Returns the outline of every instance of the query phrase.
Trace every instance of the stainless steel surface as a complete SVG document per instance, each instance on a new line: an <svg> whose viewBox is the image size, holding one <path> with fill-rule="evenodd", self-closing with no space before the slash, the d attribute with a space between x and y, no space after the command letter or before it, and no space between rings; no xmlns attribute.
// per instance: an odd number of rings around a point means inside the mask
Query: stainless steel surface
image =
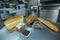
<svg viewBox="0 0 60 40"><path fill-rule="evenodd" d="M14 31L15 32L10 32L5 28L7 27L5 27L1 29L0 32L0 40L60 40L60 33L56 33L52 31L43 29L34 29L30 27L26 27L26 29L30 31L31 33L29 37L27 38L22 36L20 32ZM46 27L46 26L45 25L45 27Z"/></svg>
<svg viewBox="0 0 60 40"><path fill-rule="evenodd" d="M40 16L52 22L57 23L58 13L59 15L59 10L51 10L43 9L45 10L41 10Z"/></svg>
<svg viewBox="0 0 60 40"><path fill-rule="evenodd" d="M57 20L59 12L59 6L60 4L41 4L42 7L41 8L40 13L41 11L40 16L52 22L57 23Z"/></svg>
<svg viewBox="0 0 60 40"><path fill-rule="evenodd" d="M48 1L53 1L51 0L41 0L41 2Z"/></svg>

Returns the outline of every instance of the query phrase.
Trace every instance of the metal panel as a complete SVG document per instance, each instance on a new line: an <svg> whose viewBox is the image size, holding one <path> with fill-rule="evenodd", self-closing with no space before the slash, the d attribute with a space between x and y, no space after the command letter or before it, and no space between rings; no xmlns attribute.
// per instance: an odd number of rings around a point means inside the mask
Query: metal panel
<svg viewBox="0 0 60 40"><path fill-rule="evenodd" d="M56 23L57 21L59 10L42 10L42 13L40 13L40 16L52 22Z"/></svg>

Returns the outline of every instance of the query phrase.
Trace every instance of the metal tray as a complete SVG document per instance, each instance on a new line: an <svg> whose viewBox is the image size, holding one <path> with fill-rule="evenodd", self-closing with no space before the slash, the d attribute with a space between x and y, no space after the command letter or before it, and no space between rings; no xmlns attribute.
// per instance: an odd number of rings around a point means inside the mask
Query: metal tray
<svg viewBox="0 0 60 40"><path fill-rule="evenodd" d="M14 31L15 32L10 32L5 28L7 27L3 27L0 31L0 40L59 40L60 38L60 33L56 33L51 31L47 29L48 30L42 29L36 29L29 27L25 28L31 32L30 36L28 37L27 38L22 36L20 32Z"/></svg>

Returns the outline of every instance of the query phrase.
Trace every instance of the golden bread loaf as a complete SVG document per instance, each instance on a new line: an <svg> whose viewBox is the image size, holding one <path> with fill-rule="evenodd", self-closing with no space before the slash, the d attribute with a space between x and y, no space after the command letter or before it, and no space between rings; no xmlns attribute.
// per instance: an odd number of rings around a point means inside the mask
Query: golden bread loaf
<svg viewBox="0 0 60 40"><path fill-rule="evenodd" d="M31 23L33 23L36 19L35 15L31 15L27 17L29 18L26 19L26 23L29 25L31 25Z"/></svg>
<svg viewBox="0 0 60 40"><path fill-rule="evenodd" d="M54 25L50 22L42 18L37 18L39 22L41 22L51 29L56 32L60 31L59 30L57 27L57 26Z"/></svg>
<svg viewBox="0 0 60 40"><path fill-rule="evenodd" d="M12 30L14 28L21 22L23 22L23 16L21 15L17 15L4 21L4 23L6 26L8 30Z"/></svg>

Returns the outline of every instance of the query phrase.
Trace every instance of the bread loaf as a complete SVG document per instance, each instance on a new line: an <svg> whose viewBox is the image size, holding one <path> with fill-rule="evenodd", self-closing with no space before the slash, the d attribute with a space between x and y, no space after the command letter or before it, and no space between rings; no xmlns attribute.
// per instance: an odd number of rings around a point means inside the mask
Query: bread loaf
<svg viewBox="0 0 60 40"><path fill-rule="evenodd" d="M27 17L29 18L26 19L26 23L29 25L31 25L31 23L33 23L36 19L35 15L31 15Z"/></svg>
<svg viewBox="0 0 60 40"><path fill-rule="evenodd" d="M47 26L49 28L56 32L58 32L60 30L56 27L58 26L56 26L50 22L42 18L37 18L39 22L41 22Z"/></svg>
<svg viewBox="0 0 60 40"><path fill-rule="evenodd" d="M21 15L17 15L4 21L4 23L6 26L8 30L12 30L14 28L21 22L23 22L23 16Z"/></svg>

